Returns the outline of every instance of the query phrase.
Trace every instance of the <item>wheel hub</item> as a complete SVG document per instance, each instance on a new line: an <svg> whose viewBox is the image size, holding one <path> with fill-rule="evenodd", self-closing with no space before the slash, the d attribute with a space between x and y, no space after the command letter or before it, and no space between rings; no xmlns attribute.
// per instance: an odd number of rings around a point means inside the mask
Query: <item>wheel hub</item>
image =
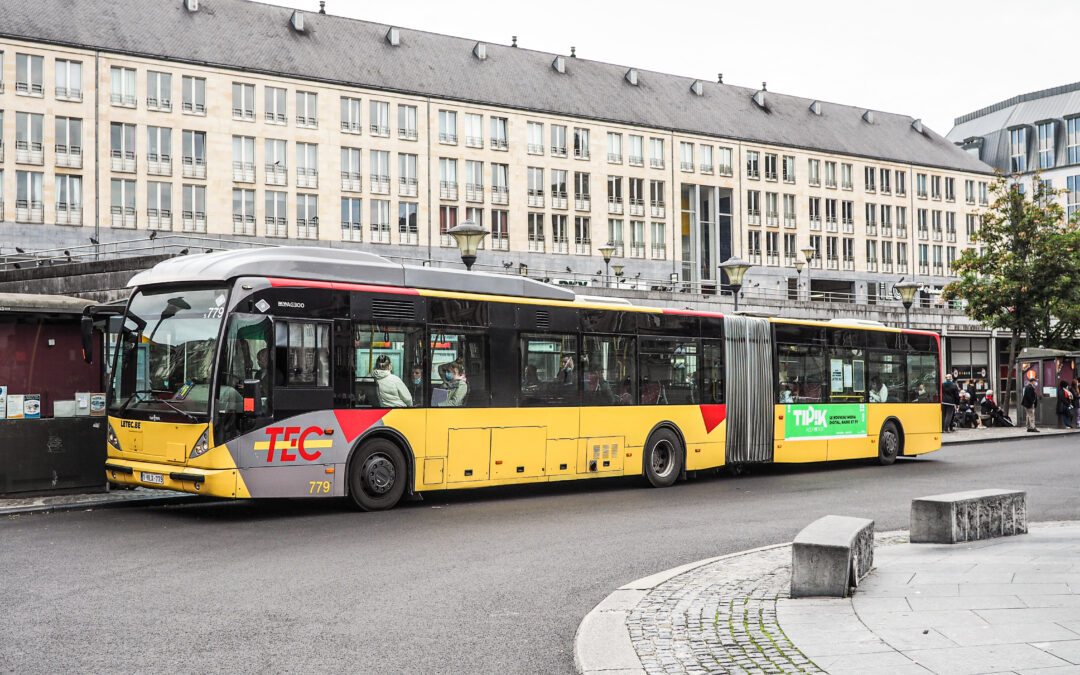
<svg viewBox="0 0 1080 675"><path fill-rule="evenodd" d="M362 474L365 490L371 493L382 495L391 490L396 480L396 472L391 460L384 455L378 454L368 458L363 467Z"/></svg>
<svg viewBox="0 0 1080 675"><path fill-rule="evenodd" d="M665 441L660 441L654 446L651 459L652 468L654 473L659 477L664 477L670 472L673 466L674 453L673 449L669 443Z"/></svg>

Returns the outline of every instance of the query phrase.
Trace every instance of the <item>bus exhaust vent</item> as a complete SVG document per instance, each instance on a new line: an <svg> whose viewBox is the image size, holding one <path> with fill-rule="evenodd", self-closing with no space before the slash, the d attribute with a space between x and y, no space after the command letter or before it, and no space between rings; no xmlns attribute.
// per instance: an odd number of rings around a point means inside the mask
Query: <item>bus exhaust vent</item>
<svg viewBox="0 0 1080 675"><path fill-rule="evenodd" d="M405 321L416 321L416 316L413 302L410 300L405 301L401 300L380 299L376 298L372 300L372 318L376 320Z"/></svg>
<svg viewBox="0 0 1080 675"><path fill-rule="evenodd" d="M549 312L542 310L538 310L536 313L536 325L537 329L546 330L550 329L550 316Z"/></svg>

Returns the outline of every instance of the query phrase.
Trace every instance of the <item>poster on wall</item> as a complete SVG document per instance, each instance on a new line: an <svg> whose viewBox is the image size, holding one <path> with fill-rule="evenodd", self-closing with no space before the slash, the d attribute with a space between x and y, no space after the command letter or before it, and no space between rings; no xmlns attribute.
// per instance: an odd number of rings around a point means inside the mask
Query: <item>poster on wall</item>
<svg viewBox="0 0 1080 675"><path fill-rule="evenodd" d="M867 425L866 404L793 404L786 406L784 440L818 440L867 437Z"/></svg>
<svg viewBox="0 0 1080 675"><path fill-rule="evenodd" d="M7 419L23 419L24 415L24 395L8 395L6 400L7 406Z"/></svg>
<svg viewBox="0 0 1080 675"><path fill-rule="evenodd" d="M7 417L7 391L8 389L6 385L0 385L0 419L3 419Z"/></svg>
<svg viewBox="0 0 1080 675"><path fill-rule="evenodd" d="M830 372L831 370L831 387L834 392L842 392L845 387L844 384L844 364L842 359L831 359Z"/></svg>
<svg viewBox="0 0 1080 675"><path fill-rule="evenodd" d="M39 419L41 416L41 394L26 394L24 397L24 417L28 419Z"/></svg>

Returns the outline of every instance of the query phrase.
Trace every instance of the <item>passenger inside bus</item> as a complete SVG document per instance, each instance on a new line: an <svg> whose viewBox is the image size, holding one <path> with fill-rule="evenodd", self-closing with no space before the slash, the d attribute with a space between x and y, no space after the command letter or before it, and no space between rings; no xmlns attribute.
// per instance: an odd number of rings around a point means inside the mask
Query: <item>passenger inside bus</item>
<svg viewBox="0 0 1080 675"><path fill-rule="evenodd" d="M385 354L381 354L376 358L373 376L377 384L379 403L381 407L411 407L413 403L413 398L409 390L402 381L392 372L391 361L390 357Z"/></svg>
<svg viewBox="0 0 1080 675"><path fill-rule="evenodd" d="M875 376L871 378L871 388L869 394L869 402L873 403L878 402L888 402L888 388L882 381L880 377Z"/></svg>
<svg viewBox="0 0 1080 675"><path fill-rule="evenodd" d="M432 404L437 407L463 407L468 391L468 386L464 366L460 361L449 362L438 366L439 375L445 383L445 388L435 388L432 393Z"/></svg>
<svg viewBox="0 0 1080 675"><path fill-rule="evenodd" d="M422 405L422 396L424 384L423 379L423 370L422 366L418 364L414 364L411 369L409 387L413 402L413 406L418 406Z"/></svg>

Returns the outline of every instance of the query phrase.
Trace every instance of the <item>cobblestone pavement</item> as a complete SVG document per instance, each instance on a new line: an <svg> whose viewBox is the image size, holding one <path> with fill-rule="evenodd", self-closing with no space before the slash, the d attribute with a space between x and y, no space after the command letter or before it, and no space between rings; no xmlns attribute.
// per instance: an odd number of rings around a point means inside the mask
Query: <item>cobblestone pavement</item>
<svg viewBox="0 0 1080 675"><path fill-rule="evenodd" d="M632 643L647 674L736 672L759 673L821 673L825 672L796 650L776 622L776 600L787 596L790 583L791 548L786 546L728 558L704 565L665 582L646 595L628 615L627 625Z"/></svg>

